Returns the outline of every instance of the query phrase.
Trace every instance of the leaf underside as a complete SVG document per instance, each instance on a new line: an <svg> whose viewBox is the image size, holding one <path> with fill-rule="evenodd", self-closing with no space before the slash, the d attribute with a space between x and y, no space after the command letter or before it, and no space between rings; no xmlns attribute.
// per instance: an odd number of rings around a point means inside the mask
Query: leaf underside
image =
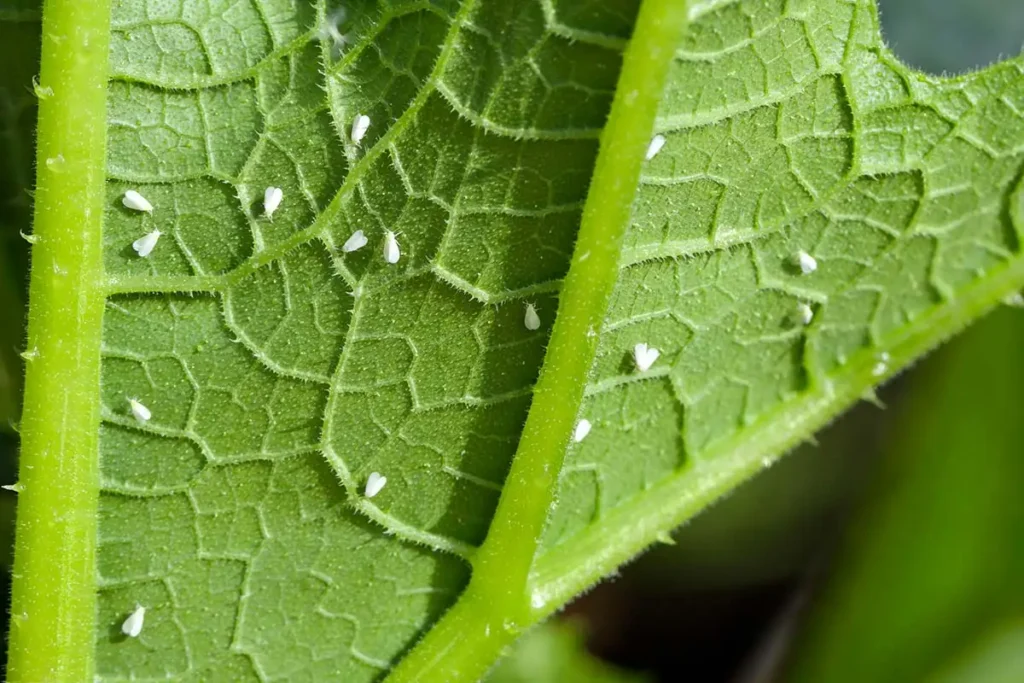
<svg viewBox="0 0 1024 683"><path fill-rule="evenodd" d="M469 577L468 558L486 533L526 415L574 242L598 144L637 7L637 0L353 0L339 6L283 0L122 1L114 7L108 121L108 187L104 239L107 298L103 337L97 668L100 679L358 681L379 679L455 600ZM852 376L864 390L905 363L897 343L917 334L930 346L954 330L923 328L936 315L963 305L961 295L1020 265L1017 185L1024 156L1024 80L1019 59L950 81L913 74L881 47L874 5L866 0L755 0L708 4L678 49L655 128L668 142L646 166L581 412L594 426L585 441L571 445L538 560L555 547L567 558L582 535L599 533L612 513L641 527L644 492L671 480L696 493L721 474L721 447L761 433L790 407L814 400L841 410L832 383ZM120 636L120 624L138 603L147 606L145 629L136 640ZM651 371L637 374L629 353L641 341L662 351ZM164 233L149 259L138 258L130 244L155 228ZM121 206L124 191L135 188L156 207L151 216ZM271 220L262 215L265 187L282 187L285 198ZM387 230L397 233L402 259L392 266L381 255ZM361 494L371 471L387 476L385 488L371 500ZM353 144L350 125L359 113L372 119L365 139ZM803 276L792 259L799 250L815 256L818 270ZM370 239L366 247L348 254L340 246L358 229ZM145 424L132 418L127 399L135 397L153 412ZM526 301L538 305L540 330L523 326ZM810 305L814 320L800 324L798 305ZM975 302L964 316L973 318L990 302Z"/></svg>

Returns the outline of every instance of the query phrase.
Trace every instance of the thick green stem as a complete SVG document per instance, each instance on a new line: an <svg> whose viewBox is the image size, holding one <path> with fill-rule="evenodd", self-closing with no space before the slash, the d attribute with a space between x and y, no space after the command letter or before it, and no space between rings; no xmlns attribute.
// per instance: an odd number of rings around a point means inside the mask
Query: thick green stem
<svg viewBox="0 0 1024 683"><path fill-rule="evenodd" d="M16 538L8 674L8 681L80 683L94 679L95 561L97 519L100 352L103 312L101 230L104 200L106 96L110 0L47 0L44 8L40 83L54 93L39 103L36 206L30 289L30 306Z"/></svg>
<svg viewBox="0 0 1024 683"><path fill-rule="evenodd" d="M433 680L456 681L478 680L499 657L502 649L545 613L544 606L531 599L528 583L538 544L554 497L567 445L576 421L604 317L618 273L622 241L630 219L641 168L671 61L686 24L686 3L680 0L644 0L625 56L616 95L605 127L571 265L561 290L558 314L525 427L489 533L473 563L473 578L460 600L390 676L393 681Z"/></svg>

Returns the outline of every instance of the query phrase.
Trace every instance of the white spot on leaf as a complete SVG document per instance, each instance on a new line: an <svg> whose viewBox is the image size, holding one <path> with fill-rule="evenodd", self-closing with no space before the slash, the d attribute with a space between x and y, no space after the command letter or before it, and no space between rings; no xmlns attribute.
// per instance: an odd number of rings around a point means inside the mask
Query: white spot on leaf
<svg viewBox="0 0 1024 683"><path fill-rule="evenodd" d="M322 40L329 41L331 54L332 58L337 58L341 53L346 44L349 42L349 38L341 33L341 26L345 21L347 12L343 6L325 16L323 24L318 32L318 37Z"/></svg>
<svg viewBox="0 0 1024 683"><path fill-rule="evenodd" d="M651 140L646 151L645 160L651 160L660 152L666 142L666 138L660 134L656 134Z"/></svg>
<svg viewBox="0 0 1024 683"><path fill-rule="evenodd" d="M159 239L162 234L160 230L156 229L131 243L133 248L139 256L145 258L149 256L155 247Z"/></svg>
<svg viewBox="0 0 1024 683"><path fill-rule="evenodd" d="M364 137L371 123L370 117L364 114L359 114L354 120L351 129L351 141L356 144L359 144Z"/></svg>
<svg viewBox="0 0 1024 683"><path fill-rule="evenodd" d="M131 412L134 417L138 422L143 423L148 422L152 416L151 411L144 405L135 398L128 398L129 401Z"/></svg>
<svg viewBox="0 0 1024 683"><path fill-rule="evenodd" d="M387 263L392 264L396 264L399 260L401 256L400 248L395 233L391 231L387 231L385 235L385 239L383 251L383 255Z"/></svg>
<svg viewBox="0 0 1024 683"><path fill-rule="evenodd" d="M139 636L143 627L144 623L146 608L137 604L135 609L124 621L121 627L122 633L129 637L135 638Z"/></svg>
<svg viewBox="0 0 1024 683"><path fill-rule="evenodd" d="M812 273L817 270L818 264L816 259L805 251L800 251L795 255L794 259L802 274L806 275Z"/></svg>
<svg viewBox="0 0 1024 683"><path fill-rule="evenodd" d="M634 348L634 359L637 369L641 372L646 372L656 362L660 355L660 350L650 347L645 343L637 343Z"/></svg>
<svg viewBox="0 0 1024 683"><path fill-rule="evenodd" d="M387 482L387 478L379 473L377 472L371 472L367 479L365 487L365 495L367 498L371 498L375 496L383 489Z"/></svg>
<svg viewBox="0 0 1024 683"><path fill-rule="evenodd" d="M367 244L368 240L362 230L356 230L345 242L342 247L342 251L346 253L357 251Z"/></svg>
<svg viewBox="0 0 1024 683"><path fill-rule="evenodd" d="M812 322L814 315L812 308L807 303L800 303L797 307L797 320L803 325L808 325Z"/></svg>
<svg viewBox="0 0 1024 683"><path fill-rule="evenodd" d="M150 202L143 196L135 190L127 190L122 197L122 203L125 207L136 211L152 213L154 208Z"/></svg>
<svg viewBox="0 0 1024 683"><path fill-rule="evenodd" d="M880 377L886 373L888 369L888 365L890 360L890 356L886 351L879 355L879 359L874 366L872 370L872 375L875 377Z"/></svg>
<svg viewBox="0 0 1024 683"><path fill-rule="evenodd" d="M589 420L585 419L581 419L577 424L575 428L573 437L575 442L578 443L582 441L590 433L592 426Z"/></svg>
<svg viewBox="0 0 1024 683"><path fill-rule="evenodd" d="M535 306L532 302L526 304L524 319L524 325L527 330L534 331L539 329L541 322Z"/></svg>
<svg viewBox="0 0 1024 683"><path fill-rule="evenodd" d="M264 213L267 218L271 218L280 205L283 199L283 192L282 188L270 186L265 189L263 205L264 207Z"/></svg>
<svg viewBox="0 0 1024 683"><path fill-rule="evenodd" d="M1008 306L1018 308L1024 308L1024 295L1020 292L1014 292L1003 299L1003 303Z"/></svg>

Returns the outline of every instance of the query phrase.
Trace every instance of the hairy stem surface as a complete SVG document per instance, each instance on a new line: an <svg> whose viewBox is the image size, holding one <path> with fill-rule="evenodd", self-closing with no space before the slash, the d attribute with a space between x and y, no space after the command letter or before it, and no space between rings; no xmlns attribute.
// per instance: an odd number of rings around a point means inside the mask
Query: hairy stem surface
<svg viewBox="0 0 1024 683"><path fill-rule="evenodd" d="M104 201L107 74L110 0L47 0L44 10L40 84L53 92L39 103L36 203L30 289L28 340L14 570L8 681L82 682L94 679L95 563L97 521L100 354L103 308L101 227Z"/></svg>

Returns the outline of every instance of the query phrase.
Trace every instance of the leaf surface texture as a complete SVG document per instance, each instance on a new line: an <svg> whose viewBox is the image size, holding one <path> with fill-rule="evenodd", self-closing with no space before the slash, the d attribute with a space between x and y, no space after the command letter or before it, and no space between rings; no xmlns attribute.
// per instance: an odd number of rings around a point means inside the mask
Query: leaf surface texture
<svg viewBox="0 0 1024 683"><path fill-rule="evenodd" d="M281 0L116 3L111 41L105 263L108 298L103 335L98 670L101 679L359 681L380 679L458 597L486 532L526 416L568 268L594 161L638 3L633 0L354 1L339 6ZM1019 59L950 81L913 74L881 47L875 7L865 0L701 2L675 56L655 128L667 144L645 167L611 302L580 411L593 430L570 448L537 563L540 585L581 572L569 593L597 578L587 549L605 539L625 556L642 548L629 529L676 523L987 307L1024 276L1019 250L1024 87ZM146 626L138 639L119 638L119 625L137 603L147 606ZM639 342L661 351L650 371L637 373L631 353ZM647 517L656 490L682 491L661 518ZM163 235L149 258L139 258L130 243L157 228ZM138 190L156 208L150 216L121 205L126 190ZM265 188L281 187L284 200L270 219L262 211ZM389 264L382 255L388 233L396 234L401 259ZM388 478L372 500L362 492L372 471ZM802 251L814 256L818 269L803 275L793 258ZM358 229L369 239L359 251L340 249ZM372 122L357 144L350 131L359 114ZM149 422L131 416L129 397L150 408ZM539 330L524 325L526 302L537 305Z"/></svg>

